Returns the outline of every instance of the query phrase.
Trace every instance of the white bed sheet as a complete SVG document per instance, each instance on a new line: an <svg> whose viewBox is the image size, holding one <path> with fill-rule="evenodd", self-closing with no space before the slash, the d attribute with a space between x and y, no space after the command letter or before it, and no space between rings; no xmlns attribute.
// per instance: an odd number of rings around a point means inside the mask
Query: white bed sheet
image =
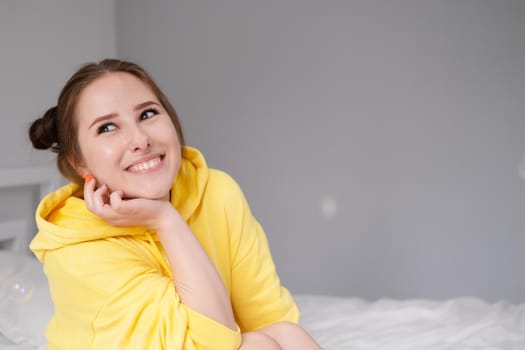
<svg viewBox="0 0 525 350"><path fill-rule="evenodd" d="M297 295L296 300L301 311L301 323L326 350L372 350L525 350L525 304L513 304L502 302L490 304L476 298L461 298L444 301L418 300L408 300L404 301L387 299L371 302L359 299L308 295Z"/></svg>

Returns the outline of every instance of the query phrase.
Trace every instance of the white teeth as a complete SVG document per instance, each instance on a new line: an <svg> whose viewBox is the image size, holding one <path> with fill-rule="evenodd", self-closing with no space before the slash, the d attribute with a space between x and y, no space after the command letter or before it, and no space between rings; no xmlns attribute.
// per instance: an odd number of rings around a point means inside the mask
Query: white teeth
<svg viewBox="0 0 525 350"><path fill-rule="evenodd" d="M160 157L157 157L146 162L140 163L130 167L128 171L136 172L140 172L148 170L158 165L161 161Z"/></svg>

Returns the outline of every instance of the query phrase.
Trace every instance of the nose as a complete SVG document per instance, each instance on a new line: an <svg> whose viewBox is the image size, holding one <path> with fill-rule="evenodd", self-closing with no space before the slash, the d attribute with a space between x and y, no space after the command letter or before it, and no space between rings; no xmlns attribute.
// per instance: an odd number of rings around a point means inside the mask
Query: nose
<svg viewBox="0 0 525 350"><path fill-rule="evenodd" d="M150 142L149 137L139 126L135 126L130 129L129 149L131 152L135 152L145 150L150 146Z"/></svg>

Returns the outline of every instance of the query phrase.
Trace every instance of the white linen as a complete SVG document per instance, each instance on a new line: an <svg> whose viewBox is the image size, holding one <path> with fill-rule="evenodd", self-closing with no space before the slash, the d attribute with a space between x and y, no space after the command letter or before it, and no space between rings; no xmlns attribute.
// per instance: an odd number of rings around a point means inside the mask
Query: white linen
<svg viewBox="0 0 525 350"><path fill-rule="evenodd" d="M295 295L296 300L301 311L301 323L320 344L326 350L378 350L525 350L525 304L513 304L502 302L490 304L476 298L460 298L442 302L426 300L408 300L404 301L387 299L371 302L359 299L308 295Z"/></svg>

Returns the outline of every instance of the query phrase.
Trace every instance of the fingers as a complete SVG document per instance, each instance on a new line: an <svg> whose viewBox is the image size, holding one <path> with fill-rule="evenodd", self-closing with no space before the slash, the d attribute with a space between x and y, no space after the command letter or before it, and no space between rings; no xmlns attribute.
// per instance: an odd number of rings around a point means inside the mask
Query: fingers
<svg viewBox="0 0 525 350"><path fill-rule="evenodd" d="M85 179L86 181L84 187L84 199L86 203L87 208L92 212L100 216L104 217L111 212L107 212L107 208L111 208L112 206L110 198L112 194L108 189L107 185L103 184L98 188L96 188L96 181L92 175L88 174ZM121 201L121 196L120 192L115 192L113 202L118 204L120 199Z"/></svg>
<svg viewBox="0 0 525 350"><path fill-rule="evenodd" d="M109 203L112 208L117 211L122 207L123 200L122 199L122 195L123 195L122 191L114 191L116 192L112 192L109 197Z"/></svg>
<svg viewBox="0 0 525 350"><path fill-rule="evenodd" d="M85 179L84 190L84 199L88 208L89 209L93 208L93 193L95 189L96 183L96 181L91 174L88 174Z"/></svg>
<svg viewBox="0 0 525 350"><path fill-rule="evenodd" d="M94 203L95 207L102 208L107 204L109 203L109 198L110 192L108 186L104 184L94 191Z"/></svg>
<svg viewBox="0 0 525 350"><path fill-rule="evenodd" d="M166 211L159 210L166 204L170 206L169 202L150 200L140 198L130 199L123 199L123 191L111 191L105 183L96 188L96 180L92 177L87 176L84 188L84 199L88 210L113 225L120 226L149 225L158 221L156 217Z"/></svg>

